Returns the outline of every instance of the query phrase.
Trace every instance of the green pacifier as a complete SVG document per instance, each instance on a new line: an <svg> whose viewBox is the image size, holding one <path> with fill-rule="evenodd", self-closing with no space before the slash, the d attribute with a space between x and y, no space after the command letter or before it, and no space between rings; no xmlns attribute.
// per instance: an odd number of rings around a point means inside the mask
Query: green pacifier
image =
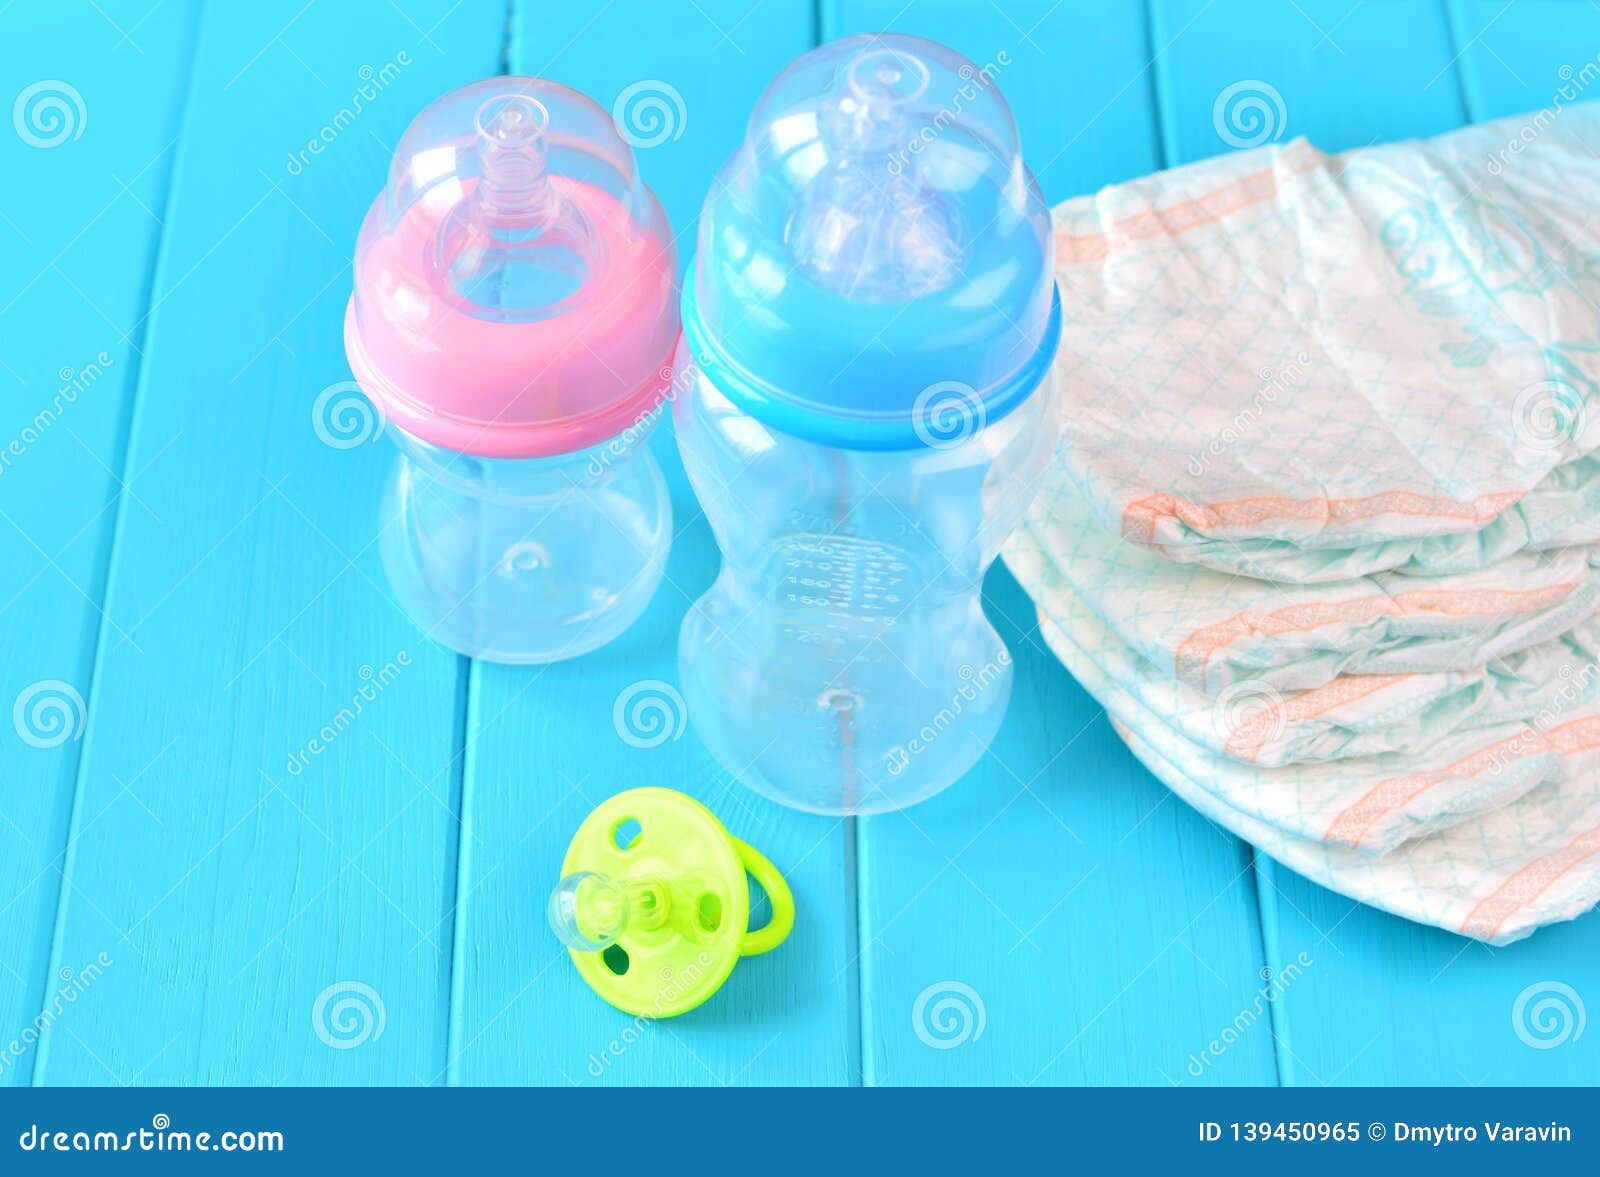
<svg viewBox="0 0 1600 1177"><path fill-rule="evenodd" d="M784 878L764 856L728 832L707 808L684 794L664 788L638 788L618 794L596 808L583 822L570 844L562 868L563 878L549 900L549 922L568 948L581 977L606 1001L629 1014L658 1018L680 1015L701 1005L726 981L740 957L767 952L782 943L794 925L794 898ZM750 903L747 875L754 877L769 897L772 917L762 928L747 931Z"/></svg>

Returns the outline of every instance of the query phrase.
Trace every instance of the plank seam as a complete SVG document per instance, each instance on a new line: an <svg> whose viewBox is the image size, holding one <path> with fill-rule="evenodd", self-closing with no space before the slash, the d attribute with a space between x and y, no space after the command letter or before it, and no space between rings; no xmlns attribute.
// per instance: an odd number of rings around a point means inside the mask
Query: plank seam
<svg viewBox="0 0 1600 1177"><path fill-rule="evenodd" d="M844 820L844 853L847 924L846 933L846 949L853 964L847 981L848 1051L853 1086L867 1086L864 1044L866 1036L864 991L866 959L863 950L861 931L864 915L862 908L866 892L865 882L862 877L863 859L858 845L862 827L860 819L851 817Z"/></svg>
<svg viewBox="0 0 1600 1177"><path fill-rule="evenodd" d="M469 766L472 750L471 732L477 705L480 664L475 660L463 657L458 660L458 690L456 711L459 718L458 741L452 758L456 769L453 789L456 799L457 832L454 880L451 908L450 974L447 987L444 1086L460 1086L458 1053L464 1016L466 975L464 921L465 887L471 871L471 814L476 791L472 786L476 774Z"/></svg>
<svg viewBox="0 0 1600 1177"><path fill-rule="evenodd" d="M1177 155L1175 120L1168 106L1171 86L1163 83L1164 66L1158 55L1157 42L1162 39L1158 34L1161 24L1161 10L1157 0L1144 0L1145 13L1146 51L1150 64L1150 82L1154 108L1157 114L1157 127L1158 171L1172 167Z"/></svg>
<svg viewBox="0 0 1600 1177"><path fill-rule="evenodd" d="M450 971L447 978L443 1081L445 1086L459 1086L459 1060L456 1053L461 1039L461 1022L464 1015L466 968L464 957L464 888L471 866L470 808L474 791L469 787L474 775L469 769L470 737L478 694L479 665L473 658L457 658L457 690L453 709L458 722L452 760L455 769L452 790L456 803L456 835L454 880L450 908L451 940L448 957ZM506 0L499 61L500 74L512 75L519 24L519 0Z"/></svg>
<svg viewBox="0 0 1600 1177"><path fill-rule="evenodd" d="M1449 47L1452 51L1452 60L1449 68L1453 74L1461 107L1463 125L1478 121L1475 112L1476 104L1469 93L1466 72L1461 66L1461 61L1470 45L1464 44L1461 35L1459 7L1460 0L1439 0L1443 21L1449 41Z"/></svg>
<svg viewBox="0 0 1600 1177"><path fill-rule="evenodd" d="M1263 984L1270 985L1277 974L1273 961L1282 961L1281 943L1278 933L1275 868L1273 861L1249 844L1244 844L1250 855L1251 883L1256 904ZM1296 1086L1287 1010L1280 1014L1278 1001L1268 1002L1270 1032L1272 1037L1276 1085L1280 1087Z"/></svg>
<svg viewBox="0 0 1600 1177"><path fill-rule="evenodd" d="M519 24L519 0L506 0L505 17L500 56L499 70L502 75L513 75L514 47L517 40Z"/></svg>
<svg viewBox="0 0 1600 1177"><path fill-rule="evenodd" d="M1174 87L1164 77L1166 67L1158 55L1157 42L1163 38L1159 36L1161 9L1157 0L1145 0L1147 48L1152 63L1151 84L1158 125L1159 166L1163 169L1173 167L1180 162L1177 136L1177 121L1171 108ZM1262 869L1267 866L1254 846L1234 836L1246 859L1256 917L1256 930L1261 962L1257 972L1267 967L1270 952L1276 950L1275 935L1268 930L1268 909L1270 905L1261 886ZM1287 1025L1281 1025L1273 1002L1268 1022L1272 1033L1275 1086L1284 1086L1285 1065L1280 1044L1287 1047ZM1270 877L1270 867L1265 872Z"/></svg>

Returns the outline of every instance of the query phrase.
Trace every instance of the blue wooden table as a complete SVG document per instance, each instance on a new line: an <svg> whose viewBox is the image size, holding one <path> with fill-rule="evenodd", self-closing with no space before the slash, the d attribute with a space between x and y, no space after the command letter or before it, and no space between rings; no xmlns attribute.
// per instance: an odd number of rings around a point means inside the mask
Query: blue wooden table
<svg viewBox="0 0 1600 1177"><path fill-rule="evenodd" d="M1555 984L1600 1003L1600 917L1581 920L1500 950L1381 915L1284 871L1171 798L1126 752L1095 705L1042 646L1027 598L997 567L985 603L1017 657L1018 689L994 752L955 789L909 812L844 823L779 810L745 791L709 760L690 723L659 743L619 735L612 708L634 683L675 679L675 632L686 607L713 579L717 553L665 432L656 438L679 523L666 581L640 624L612 646L569 664L521 670L471 662L425 641L393 604L374 546L376 498L391 447L333 437L312 415L321 393L350 379L340 336L356 231L407 121L443 90L494 72L542 73L611 103L634 82L663 83L680 98L671 131L641 159L689 254L699 200L764 84L793 56L838 34L885 28L935 37L998 69L1031 162L1051 202L1228 148L1212 119L1215 97L1236 81L1266 82L1282 97L1282 131L1339 150L1544 106L1600 53L1600 9L1576 0L376 0L16 0L0 6L0 98L22 100L0 133L0 708L0 952L0 1084L1563 1083L1600 1081L1600 1032L1548 1048L1513 1017L1522 995ZM567 839L590 806L619 789L650 783L688 789L789 872L802 914L787 946L743 965L713 1003L668 1024L634 1023L587 992L545 925L543 908Z"/></svg>

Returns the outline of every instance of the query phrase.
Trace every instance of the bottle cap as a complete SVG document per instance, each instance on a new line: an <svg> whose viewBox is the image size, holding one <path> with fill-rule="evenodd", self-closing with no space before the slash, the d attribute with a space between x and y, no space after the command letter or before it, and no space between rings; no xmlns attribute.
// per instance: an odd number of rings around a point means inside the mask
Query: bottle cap
<svg viewBox="0 0 1600 1177"><path fill-rule="evenodd" d="M1000 66L979 67L953 51L920 38L886 34L847 37L799 57L767 89L753 113L744 143L723 169L703 207L695 268L684 292L684 328L692 353L715 364L714 383L740 408L776 428L827 444L856 449L904 449L939 444L956 428L972 432L1020 404L1045 378L1061 333L1049 208L1021 158L1013 117L995 85Z"/></svg>
<svg viewBox="0 0 1600 1177"><path fill-rule="evenodd" d="M638 174L633 154L604 110L570 88L535 77L499 77L469 84L438 99L413 121L396 151L387 186L365 218L356 249L354 291L345 319L346 350L356 379L386 417L407 432L447 449L487 457L539 457L582 449L614 437L649 414L665 394L677 328L675 252L665 214Z"/></svg>

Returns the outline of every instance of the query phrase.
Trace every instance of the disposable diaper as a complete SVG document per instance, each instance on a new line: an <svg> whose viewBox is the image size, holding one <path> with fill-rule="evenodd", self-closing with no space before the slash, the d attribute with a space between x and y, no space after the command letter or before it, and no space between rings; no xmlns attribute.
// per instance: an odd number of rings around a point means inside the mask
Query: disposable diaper
<svg viewBox="0 0 1600 1177"><path fill-rule="evenodd" d="M1278 584L1170 560L1106 532L1082 493L1062 469L1071 458L1062 448L1053 460L1042 492L1005 548L1005 558L1027 590L1048 612L1061 613L1048 599L1057 582L1087 602L1141 659L1187 686L1212 697L1246 681L1286 692L1321 688L1342 674L1416 675L1473 669L1564 633L1600 608L1600 545L1518 553L1484 570L1426 577L1387 572L1317 585Z"/></svg>
<svg viewBox="0 0 1600 1177"><path fill-rule="evenodd" d="M1467 128L1436 139L1324 155L1302 140L1218 157L1070 201L1056 209L1057 271L1065 319L1059 365L1067 395L1063 463L1109 530L1176 560L1281 580L1336 581L1383 569L1447 571L1481 567L1517 550L1593 540L1600 468L1583 460L1600 442L1600 250L1591 219L1600 180L1600 104L1567 107L1510 163L1491 175L1489 164L1523 125L1513 120Z"/></svg>
<svg viewBox="0 0 1600 1177"><path fill-rule="evenodd" d="M1600 616L1591 615L1564 634L1489 663L1439 672L1344 674L1310 690L1281 690L1260 679L1244 679L1210 697L1145 660L1048 566L1028 567L1026 556L1012 563L1023 571L1041 616L1100 672L1195 747L1196 754L1236 762L1217 766L1239 778L1245 765L1266 768L1393 754L1429 757L1444 764L1464 761L1483 740L1473 729L1519 722L1547 728L1577 709L1600 702ZM1327 771L1341 775L1354 771L1341 762Z"/></svg>
<svg viewBox="0 0 1600 1177"><path fill-rule="evenodd" d="M1224 156L1069 201L1054 213L1064 332L1056 366L1064 389L1062 441L1004 558L1038 606L1042 638L1105 710L1130 749L1177 794L1218 824L1319 883L1401 915L1498 944L1583 912L1600 900L1600 237L1592 223L1600 183L1600 104L1563 108L1556 119L1492 122L1435 139L1325 155L1302 141Z"/></svg>
<svg viewBox="0 0 1600 1177"><path fill-rule="evenodd" d="M1182 799L1213 821L1309 879L1354 898L1405 917L1498 945L1522 939L1541 926L1576 918L1600 901L1600 713L1574 718L1553 733L1563 769L1558 778L1522 794L1516 801L1406 844L1381 857L1287 833L1229 805L1201 787L1125 721L1114 717L1112 724L1135 755Z"/></svg>
<svg viewBox="0 0 1600 1177"><path fill-rule="evenodd" d="M1053 652L1114 719L1135 731L1193 786L1228 807L1281 834L1329 843L1364 855L1385 855L1402 845L1513 802L1535 787L1562 778L1564 732L1571 721L1595 714L1594 737L1600 741L1600 708L1592 697L1546 716L1538 711L1527 722L1505 721L1466 727L1432 740L1422 752L1377 754L1324 762L1274 766L1243 762L1194 741L1167 722L1167 715L1139 696L1137 686L1120 683L1054 620L1040 613L1041 631Z"/></svg>

